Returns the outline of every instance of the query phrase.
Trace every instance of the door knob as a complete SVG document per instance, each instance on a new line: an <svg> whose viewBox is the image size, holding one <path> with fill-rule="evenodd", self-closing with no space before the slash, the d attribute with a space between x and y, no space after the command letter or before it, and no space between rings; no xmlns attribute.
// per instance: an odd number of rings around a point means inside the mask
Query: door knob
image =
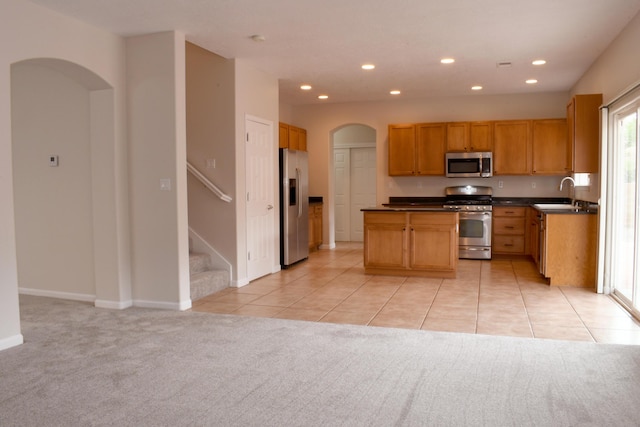
<svg viewBox="0 0 640 427"><path fill-rule="evenodd" d="M274 207L273 205L269 204L267 207L268 210L272 210Z"/></svg>

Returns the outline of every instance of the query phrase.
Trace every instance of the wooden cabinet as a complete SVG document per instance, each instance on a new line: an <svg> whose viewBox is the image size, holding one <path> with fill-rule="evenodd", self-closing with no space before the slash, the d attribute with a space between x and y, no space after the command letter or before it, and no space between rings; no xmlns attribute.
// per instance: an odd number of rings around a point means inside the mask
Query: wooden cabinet
<svg viewBox="0 0 640 427"><path fill-rule="evenodd" d="M495 206L493 210L492 243L492 252L495 254L510 254L525 255L525 250L526 207L499 207Z"/></svg>
<svg viewBox="0 0 640 427"><path fill-rule="evenodd" d="M577 95L573 97L567 106L567 110L568 146L567 155L570 159L571 169L576 173L599 173L599 161L600 116L599 109L603 100L602 94L589 94L587 95Z"/></svg>
<svg viewBox="0 0 640 427"><path fill-rule="evenodd" d="M390 176L437 175L445 175L444 162L446 127L444 123L429 123L423 124L389 125L389 131L388 172Z"/></svg>
<svg viewBox="0 0 640 427"><path fill-rule="evenodd" d="M313 203L309 205L308 213L309 219L309 229L308 233L309 243L309 250L313 251L317 250L322 243L323 227L322 223L323 209L323 205L320 203Z"/></svg>
<svg viewBox="0 0 640 427"><path fill-rule="evenodd" d="M306 130L295 126L280 122L279 125L279 148L287 148L295 150L307 151L307 132Z"/></svg>
<svg viewBox="0 0 640 427"><path fill-rule="evenodd" d="M396 125L389 125L388 130L388 174L391 176L400 176L415 175L415 170L416 146L415 141L415 126L412 124L401 125L401 123Z"/></svg>
<svg viewBox="0 0 640 427"><path fill-rule="evenodd" d="M365 273L370 274L447 277L455 277L458 258L458 212L392 212L364 211L364 259Z"/></svg>
<svg viewBox="0 0 640 427"><path fill-rule="evenodd" d="M544 274L549 280L549 284L553 286L570 286L596 288L597 238L597 215L589 214L546 214L544 217L543 243L541 253L541 261L544 265Z"/></svg>
<svg viewBox="0 0 640 427"><path fill-rule="evenodd" d="M445 175L445 154L446 150L445 143L445 139L447 134L445 124L443 123L428 123L416 125L416 154L415 165L416 175Z"/></svg>
<svg viewBox="0 0 640 427"><path fill-rule="evenodd" d="M447 151L470 151L469 134L469 122L453 122L451 123L447 123Z"/></svg>
<svg viewBox="0 0 640 427"><path fill-rule="evenodd" d="M526 175L531 174L532 167L531 154L531 120L513 120L511 121L498 121L494 122L494 142L493 151L494 175Z"/></svg>
<svg viewBox="0 0 640 427"><path fill-rule="evenodd" d="M545 120L534 120L532 123L532 141L533 163L532 170L533 174L550 175L567 175L571 170L571 159L568 154L567 131L567 121L564 119L547 119Z"/></svg>
<svg viewBox="0 0 640 427"><path fill-rule="evenodd" d="M451 122L446 124L446 131L447 151L459 152L484 151L492 151L493 139L493 127L492 122Z"/></svg>
<svg viewBox="0 0 640 427"><path fill-rule="evenodd" d="M527 230L529 237L529 248L528 252L536 265L539 269L540 259L540 213L536 209L532 208L528 208L527 212L528 230Z"/></svg>

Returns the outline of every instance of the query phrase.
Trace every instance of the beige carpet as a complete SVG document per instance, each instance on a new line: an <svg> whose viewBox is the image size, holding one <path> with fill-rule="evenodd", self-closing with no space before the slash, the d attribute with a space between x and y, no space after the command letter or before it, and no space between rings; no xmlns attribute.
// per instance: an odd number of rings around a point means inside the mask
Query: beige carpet
<svg viewBox="0 0 640 427"><path fill-rule="evenodd" d="M112 312L81 303L21 295L22 326L26 344L0 353L0 426L294 426L631 426L640 423L640 347L553 341L341 325L234 316L136 309Z"/></svg>

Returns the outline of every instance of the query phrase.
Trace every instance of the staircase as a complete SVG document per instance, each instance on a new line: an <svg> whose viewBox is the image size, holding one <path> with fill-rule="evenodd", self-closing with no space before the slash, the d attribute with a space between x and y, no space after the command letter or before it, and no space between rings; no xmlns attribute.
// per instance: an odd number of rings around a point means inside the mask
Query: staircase
<svg viewBox="0 0 640 427"><path fill-rule="evenodd" d="M212 270L209 254L197 253L191 252L189 256L190 270L190 297L192 302L222 290L229 287L230 279L228 272L223 270Z"/></svg>

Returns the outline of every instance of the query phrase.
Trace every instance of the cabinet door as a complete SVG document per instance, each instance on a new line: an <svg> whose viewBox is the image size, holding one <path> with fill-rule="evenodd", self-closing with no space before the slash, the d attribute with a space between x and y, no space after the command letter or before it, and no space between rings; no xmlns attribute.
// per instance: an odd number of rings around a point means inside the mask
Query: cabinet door
<svg viewBox="0 0 640 427"><path fill-rule="evenodd" d="M570 159L567 154L568 153L567 122L565 119L550 119L546 120L533 120L533 127L532 145L533 155L533 174L561 175L565 175L571 170Z"/></svg>
<svg viewBox="0 0 640 427"><path fill-rule="evenodd" d="M540 219L539 221L537 210L529 207L529 252L536 266L539 266L540 260L540 241L539 237L540 229Z"/></svg>
<svg viewBox="0 0 640 427"><path fill-rule="evenodd" d="M438 175L445 176L446 123L429 123L416 125L416 148L417 158L416 163L418 175Z"/></svg>
<svg viewBox="0 0 640 427"><path fill-rule="evenodd" d="M289 146L289 127L287 124L283 123L279 123L279 148L288 148Z"/></svg>
<svg viewBox="0 0 640 427"><path fill-rule="evenodd" d="M577 173L599 173L599 149L600 125L599 108L603 100L602 94L588 94L586 95L576 95L572 100L567 107L567 114L569 129L568 133L573 155L573 171Z"/></svg>
<svg viewBox="0 0 640 427"><path fill-rule="evenodd" d="M371 268L380 268L403 269L407 267L406 256L406 213L376 213L364 212L364 266Z"/></svg>
<svg viewBox="0 0 640 427"><path fill-rule="evenodd" d="M299 128L290 125L289 128L289 148L293 150L298 150L299 148Z"/></svg>
<svg viewBox="0 0 640 427"><path fill-rule="evenodd" d="M447 123L447 151L469 151L469 122L453 122L451 123Z"/></svg>
<svg viewBox="0 0 640 427"><path fill-rule="evenodd" d="M493 152L494 170L494 174L499 175L526 175L531 174L531 121L498 121L494 122L494 148Z"/></svg>
<svg viewBox="0 0 640 427"><path fill-rule="evenodd" d="M415 127L411 124L406 125L389 125L388 148L389 148L388 155L388 172L390 176L414 175L415 169L415 160L416 156L415 141Z"/></svg>
<svg viewBox="0 0 640 427"><path fill-rule="evenodd" d="M411 225L410 258L409 266L412 270L454 270L455 268L453 245L457 245L454 237L455 233L450 225Z"/></svg>
<svg viewBox="0 0 640 427"><path fill-rule="evenodd" d="M458 244L459 240L457 228L458 214L448 214L429 213L427 214L410 214L409 267L413 270L427 270L454 271L457 265L458 257Z"/></svg>
<svg viewBox="0 0 640 427"><path fill-rule="evenodd" d="M469 130L469 139L470 151L492 151L493 147L493 126L492 122L471 122Z"/></svg>
<svg viewBox="0 0 640 427"><path fill-rule="evenodd" d="M307 151L307 133L306 129L299 128L299 134L298 149L302 151Z"/></svg>

